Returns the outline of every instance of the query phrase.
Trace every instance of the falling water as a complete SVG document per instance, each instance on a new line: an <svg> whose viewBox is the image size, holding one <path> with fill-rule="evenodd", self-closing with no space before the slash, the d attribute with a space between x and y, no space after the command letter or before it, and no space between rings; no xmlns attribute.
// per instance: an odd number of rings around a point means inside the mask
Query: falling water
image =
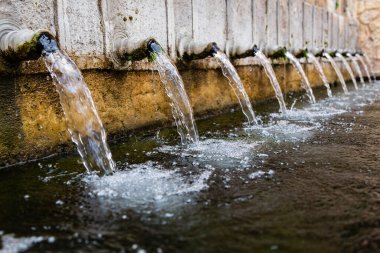
<svg viewBox="0 0 380 253"><path fill-rule="evenodd" d="M97 171L102 170L104 174L109 174L115 170L115 164L112 159L112 155L106 142L106 135L105 130L95 107L90 91L85 83L80 71L72 60L63 52L57 48L53 49L56 42L44 36L39 40L44 47L42 55L46 65L52 77L60 98L60 102L66 119L68 129L72 140L76 145L84 165L88 172Z"/></svg>
<svg viewBox="0 0 380 253"><path fill-rule="evenodd" d="M371 76L369 72L368 66L367 65L364 61L363 57L361 55L357 54L356 55L356 56L359 60L363 66L369 81L370 82L372 82Z"/></svg>
<svg viewBox="0 0 380 253"><path fill-rule="evenodd" d="M374 73L372 66L372 64L369 58L366 54L362 55L364 56L364 58L368 65L370 69L371 73L373 77L373 80L376 81L376 75Z"/></svg>
<svg viewBox="0 0 380 253"><path fill-rule="evenodd" d="M355 60L357 59L350 54L347 54L347 55L350 59L353 64L358 75L359 75L360 81L363 86L365 86L365 84L362 73L359 66L357 61Z"/></svg>
<svg viewBox="0 0 380 253"><path fill-rule="evenodd" d="M316 101L309 81L300 63L294 55L289 52L286 52L286 57L290 60L297 72L301 77L301 84L306 91L311 103L315 103Z"/></svg>
<svg viewBox="0 0 380 253"><path fill-rule="evenodd" d="M155 66L159 73L160 77L165 89L166 93L170 100L170 104L172 109L172 113L177 127L177 130L180 136L182 144L191 143L195 143L199 141L197 129L194 119L193 112L190 104L189 99L185 90L183 80L179 74L177 69L170 59L163 50L159 46L159 49L154 50L153 55Z"/></svg>
<svg viewBox="0 0 380 253"><path fill-rule="evenodd" d="M323 71L323 69L316 57L311 53L307 53L307 56L311 61L314 65L318 72L323 82L323 83L327 90L328 97L332 97L332 93L331 88L327 79Z"/></svg>
<svg viewBox="0 0 380 253"><path fill-rule="evenodd" d="M342 74L334 59L327 53L324 53L323 56L326 57L332 66L336 73L342 86L343 90L345 94L348 94L348 91L346 83Z"/></svg>
<svg viewBox="0 0 380 253"><path fill-rule="evenodd" d="M356 79L350 66L346 59L339 53L336 53L336 56L340 59L341 59L344 64L345 67L349 73L356 90L358 90L358 86L356 80Z"/></svg>
<svg viewBox="0 0 380 253"><path fill-rule="evenodd" d="M236 70L226 55L222 52L219 49L214 55L222 69L224 75L229 81L229 83L236 95L238 99L244 114L248 120L249 123L256 123L256 119L248 96L238 74Z"/></svg>
<svg viewBox="0 0 380 253"><path fill-rule="evenodd" d="M271 83L276 95L276 97L279 103L281 113L285 115L287 110L283 95L281 89L270 61L269 60L261 51L256 51L255 54L258 58L261 64L264 68L265 72L270 80Z"/></svg>

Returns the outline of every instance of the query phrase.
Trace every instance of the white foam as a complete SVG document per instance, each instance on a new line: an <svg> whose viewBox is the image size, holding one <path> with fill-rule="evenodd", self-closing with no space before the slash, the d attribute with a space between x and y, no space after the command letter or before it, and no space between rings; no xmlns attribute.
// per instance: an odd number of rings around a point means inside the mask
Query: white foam
<svg viewBox="0 0 380 253"><path fill-rule="evenodd" d="M267 171L267 172L260 170L257 171L252 173L248 176L251 179L261 178L261 177L265 176L269 177L267 176L272 176L274 175L274 171L272 170Z"/></svg>
<svg viewBox="0 0 380 253"><path fill-rule="evenodd" d="M93 175L85 177L85 181L91 188L90 194L104 199L113 200L121 200L129 206L133 207L150 204L159 204L177 197L188 194L198 192L204 189L208 188L207 181L211 174L211 170L207 170L197 175L184 176L177 170L166 170L161 166L149 162L141 165L135 165L129 170L116 172L113 175L100 177Z"/></svg>
<svg viewBox="0 0 380 253"><path fill-rule="evenodd" d="M196 144L192 144L185 148L169 146L164 146L159 148L159 151L166 153L175 154L183 156L188 156L200 158L217 160L221 158L238 159L243 159L256 147L261 143L259 142L250 142L239 140L233 140L211 139L206 139Z"/></svg>
<svg viewBox="0 0 380 253"><path fill-rule="evenodd" d="M313 130L315 130L321 126L319 123L315 122L314 123L310 122L299 122L298 124L292 123L287 120L281 120L272 122L263 125L259 125L251 126L244 129L249 132L254 132L259 134L265 137L269 137L278 140L285 140L296 141L308 138L313 134Z"/></svg>
<svg viewBox="0 0 380 253"><path fill-rule="evenodd" d="M36 244L45 241L49 241L47 242L52 243L56 240L55 239L54 237L44 237L40 236L36 237L37 236L27 237L21 237L17 238L12 234L7 234L2 236L2 243L3 247L0 251L2 253L16 253L28 250L31 247Z"/></svg>

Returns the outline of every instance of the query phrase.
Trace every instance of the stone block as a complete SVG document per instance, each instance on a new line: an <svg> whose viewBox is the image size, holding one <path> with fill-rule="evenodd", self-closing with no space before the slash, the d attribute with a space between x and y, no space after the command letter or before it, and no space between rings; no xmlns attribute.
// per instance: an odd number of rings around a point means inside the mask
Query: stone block
<svg viewBox="0 0 380 253"><path fill-rule="evenodd" d="M332 18L332 40L331 42L332 48L337 49L339 48L339 15L335 13L333 13Z"/></svg>
<svg viewBox="0 0 380 253"><path fill-rule="evenodd" d="M313 38L313 6L307 3L304 3L303 8L303 45L304 47L308 47L312 46Z"/></svg>
<svg viewBox="0 0 380 253"><path fill-rule="evenodd" d="M194 38L196 43L205 44L212 42L216 42L220 48L224 48L226 41L227 20L226 19L226 0L210 0L206 1L202 0L193 0L193 20L194 18L193 26L194 32L193 30Z"/></svg>
<svg viewBox="0 0 380 253"><path fill-rule="evenodd" d="M284 46L289 47L289 0L278 0L278 42L280 46Z"/></svg>
<svg viewBox="0 0 380 253"><path fill-rule="evenodd" d="M303 43L303 28L302 24L303 20L303 7L302 0L290 0L289 3L289 43L291 48L295 48L297 49L302 47Z"/></svg>
<svg viewBox="0 0 380 253"><path fill-rule="evenodd" d="M345 18L343 16L339 16L339 49L344 49L346 48L346 44L345 37L346 39L345 32Z"/></svg>
<svg viewBox="0 0 380 253"><path fill-rule="evenodd" d="M193 35L193 19L192 6L192 2L187 0L175 0L174 3L174 10L175 30L176 41L184 37L188 37L191 38Z"/></svg>
<svg viewBox="0 0 380 253"><path fill-rule="evenodd" d="M278 14L277 10L278 2L277 0L267 0L267 45L268 47L277 46L278 44L278 23L277 18L278 20Z"/></svg>
<svg viewBox="0 0 380 253"><path fill-rule="evenodd" d="M328 12L328 48L332 48L333 46L333 38L334 34L332 33L334 33L333 26L333 14L332 12Z"/></svg>
<svg viewBox="0 0 380 253"><path fill-rule="evenodd" d="M267 23L267 17L266 12L267 14L266 0L253 0L253 42L260 47L264 47L266 45Z"/></svg>
<svg viewBox="0 0 380 253"><path fill-rule="evenodd" d="M251 46L253 42L252 37L253 33L252 24L252 0L228 0L227 3L227 25L228 23L227 32L227 39L233 42L235 48L247 49Z"/></svg>
<svg viewBox="0 0 380 253"><path fill-rule="evenodd" d="M315 6L313 9L313 41L312 46L318 48L322 48L323 46L322 27L322 22L323 18L322 13L322 9L318 7Z"/></svg>
<svg viewBox="0 0 380 253"><path fill-rule="evenodd" d="M380 14L379 9L370 9L363 12L359 15L359 19L361 23L366 25L368 24L380 16Z"/></svg>
<svg viewBox="0 0 380 253"><path fill-rule="evenodd" d="M104 16L108 38L111 45L113 40L117 34L122 34L134 41L142 41L151 38L155 38L161 45L164 49L168 49L168 30L166 0L146 0L142 1L136 0L104 0ZM106 50L112 50L111 46Z"/></svg>
<svg viewBox="0 0 380 253"><path fill-rule="evenodd" d="M78 0L58 0L57 3L59 33L59 39L62 47L67 50L70 54L81 55L85 54L89 55L104 54L104 42L101 12L96 1Z"/></svg>
<svg viewBox="0 0 380 253"><path fill-rule="evenodd" d="M328 11L324 9L322 9L322 47L325 48L329 47L330 43L329 34L329 20L330 16Z"/></svg>
<svg viewBox="0 0 380 253"><path fill-rule="evenodd" d="M0 1L0 18L10 18L20 22L23 28L28 28L33 30L40 29L45 29L50 30L54 34L56 34L55 19L56 14L54 4L55 6L55 0L37 0L31 1L11 0L6 0L4 1Z"/></svg>

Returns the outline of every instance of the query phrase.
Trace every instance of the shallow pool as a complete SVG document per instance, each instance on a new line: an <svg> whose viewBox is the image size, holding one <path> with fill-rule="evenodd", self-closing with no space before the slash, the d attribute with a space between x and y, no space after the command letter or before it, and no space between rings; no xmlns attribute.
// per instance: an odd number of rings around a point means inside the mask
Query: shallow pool
<svg viewBox="0 0 380 253"><path fill-rule="evenodd" d="M5 252L194 252L369 252L380 251L380 127L380 82L355 91L350 85L350 95L344 95L337 86L333 91L335 96L329 100L322 89L315 90L318 103L313 105L296 95L287 98L288 104L296 102L286 118L276 113L276 101L255 106L261 125L252 126L246 125L242 114L238 108L220 116L198 121L200 144L182 147L174 128L139 133L110 146L120 171L111 176L103 177L87 175L76 154L51 158L23 165L0 169L0 247Z"/></svg>

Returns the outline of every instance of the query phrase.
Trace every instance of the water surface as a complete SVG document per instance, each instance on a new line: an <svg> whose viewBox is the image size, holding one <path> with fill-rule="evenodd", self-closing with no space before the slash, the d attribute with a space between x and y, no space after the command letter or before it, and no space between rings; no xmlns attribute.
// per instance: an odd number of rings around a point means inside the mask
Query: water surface
<svg viewBox="0 0 380 253"><path fill-rule="evenodd" d="M380 248L379 220L380 172L380 130L378 126L380 119L380 82L345 94L338 87L333 87L334 98L327 98L325 89L314 89L317 103L309 105L307 96L287 95L288 104L296 101L292 111L288 110L286 119L272 108L273 102L255 105L259 125L246 125L243 113L236 108L221 116L198 121L200 143L183 146L175 129L164 129L134 135L111 146L114 158L123 170L111 176L100 177L86 174L75 153L24 165L0 170L0 247L16 251L39 252L277 252L373 252Z"/></svg>

